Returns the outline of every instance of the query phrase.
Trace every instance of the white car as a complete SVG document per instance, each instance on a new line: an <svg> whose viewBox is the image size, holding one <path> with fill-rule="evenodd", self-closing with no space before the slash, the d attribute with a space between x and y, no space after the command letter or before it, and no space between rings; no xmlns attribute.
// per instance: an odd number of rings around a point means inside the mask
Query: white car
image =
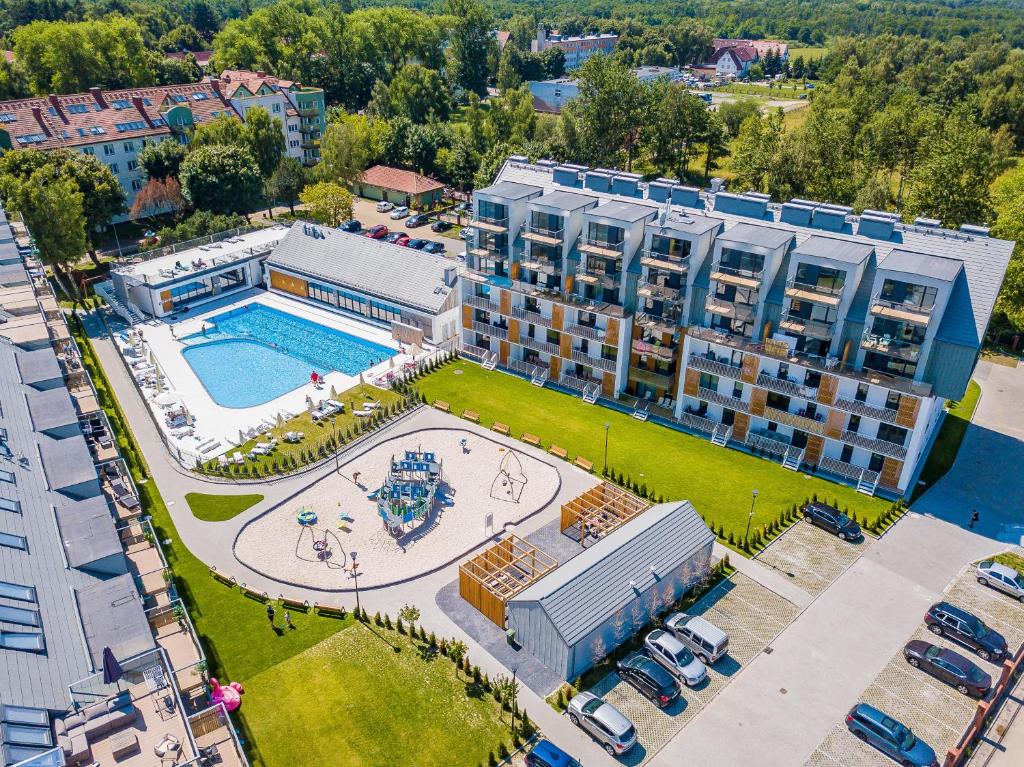
<svg viewBox="0 0 1024 767"><path fill-rule="evenodd" d="M386 212L391 210L395 207L393 203L386 201L379 201L376 206L376 211L381 213Z"/></svg>
<svg viewBox="0 0 1024 767"><path fill-rule="evenodd" d="M394 220L399 220L407 217L410 215L410 211L408 207L404 206L398 206L393 209L389 217Z"/></svg>
<svg viewBox="0 0 1024 767"><path fill-rule="evenodd" d="M670 633L661 629L657 629L649 633L644 641L644 645L651 657L688 686L692 687L701 683L707 678L707 668L686 646Z"/></svg>
<svg viewBox="0 0 1024 767"><path fill-rule="evenodd" d="M977 567L977 581L982 585L991 587L1002 591L1024 602L1024 577L1012 568L992 560L984 560Z"/></svg>
<svg viewBox="0 0 1024 767"><path fill-rule="evenodd" d="M468 241L472 235L472 230L464 226L459 232L460 239Z"/></svg>

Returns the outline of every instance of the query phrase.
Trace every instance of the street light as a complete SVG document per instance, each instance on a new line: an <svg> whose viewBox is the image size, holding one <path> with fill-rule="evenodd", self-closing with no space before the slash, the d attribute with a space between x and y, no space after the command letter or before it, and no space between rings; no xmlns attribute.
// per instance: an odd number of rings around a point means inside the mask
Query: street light
<svg viewBox="0 0 1024 767"><path fill-rule="evenodd" d="M605 434L604 457L604 472L607 472L608 444L610 425L610 423L606 422L604 424Z"/></svg>
<svg viewBox="0 0 1024 767"><path fill-rule="evenodd" d="M749 532L755 505L759 490L755 489L752 492L752 501L748 517L748 521L746 531L744 538L744 548L748 547Z"/></svg>
<svg viewBox="0 0 1024 767"><path fill-rule="evenodd" d="M512 667L513 674L512 681L512 688L511 692L512 696L511 709L511 717L510 732L514 734L515 725L515 721L517 713L517 664Z"/></svg>
<svg viewBox="0 0 1024 767"><path fill-rule="evenodd" d="M333 420L334 443L334 447L336 459L336 473L340 473L340 447L338 442L337 421L337 415Z"/></svg>
<svg viewBox="0 0 1024 767"><path fill-rule="evenodd" d="M357 552L353 551L351 552L352 564L350 570L350 574L355 580L355 590L357 605L357 612L361 610L359 595L358 578L358 573Z"/></svg>

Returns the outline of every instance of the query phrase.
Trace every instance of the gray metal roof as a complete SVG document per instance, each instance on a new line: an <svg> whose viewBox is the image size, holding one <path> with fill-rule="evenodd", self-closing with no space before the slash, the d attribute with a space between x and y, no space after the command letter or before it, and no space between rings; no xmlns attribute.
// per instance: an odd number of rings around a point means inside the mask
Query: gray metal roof
<svg viewBox="0 0 1024 767"><path fill-rule="evenodd" d="M93 661L97 668L101 668L103 648L109 646L117 658L127 658L154 648L155 642L143 609L141 598L131 574L125 574L75 590L86 641Z"/></svg>
<svg viewBox="0 0 1024 767"><path fill-rule="evenodd" d="M640 514L518 594L511 602L538 602L565 642L571 644L599 626L637 594L646 591L660 576L671 572L714 541L714 536L687 500L657 505Z"/></svg>
<svg viewBox="0 0 1024 767"><path fill-rule="evenodd" d="M412 249L320 226L295 223L268 258L267 264L308 276L430 313L438 313L452 289L444 281L446 269L455 268L454 262ZM318 233L314 237L306 231Z"/></svg>
<svg viewBox="0 0 1024 767"><path fill-rule="evenodd" d="M894 249L878 263L878 269L905 273L911 275L920 275L947 282L952 282L963 268L963 261L900 249Z"/></svg>
<svg viewBox="0 0 1024 767"><path fill-rule="evenodd" d="M673 210L666 220L665 227L678 231L682 231L699 236L724 225L724 220L677 210ZM660 219L656 219L652 226L660 225Z"/></svg>
<svg viewBox="0 0 1024 767"><path fill-rule="evenodd" d="M41 434L36 437L42 460L44 473L52 489L59 491L97 480L97 475L90 452L83 436L78 435L64 439L53 439Z"/></svg>
<svg viewBox="0 0 1024 767"><path fill-rule="evenodd" d="M29 281L28 275L24 265L20 264L0 264L0 285L10 286L14 285L23 284Z"/></svg>
<svg viewBox="0 0 1024 767"><path fill-rule="evenodd" d="M775 250L789 243L793 238L793 232L769 226L757 225L749 223L734 223L716 238L723 242L741 245L762 247Z"/></svg>
<svg viewBox="0 0 1024 767"><path fill-rule="evenodd" d="M873 246L844 239L817 235L813 235L796 247L793 252L794 257L801 255L834 260L857 266L865 262L874 250Z"/></svg>
<svg viewBox="0 0 1024 767"><path fill-rule="evenodd" d="M118 569L124 571L124 554L119 537L112 522L111 509L103 496L95 497L57 507L56 514L61 540L71 567L84 569L109 558L120 558L122 566Z"/></svg>
<svg viewBox="0 0 1024 767"><path fill-rule="evenodd" d="M39 391L30 389L25 394L33 425L36 431L43 432L72 424L77 424L77 414L67 389L61 387L52 389Z"/></svg>
<svg viewBox="0 0 1024 767"><path fill-rule="evenodd" d="M531 200L531 204L540 205L561 210L572 211L599 203L600 199L596 197L567 191L558 190L548 192L537 198Z"/></svg>
<svg viewBox="0 0 1024 767"><path fill-rule="evenodd" d="M22 382L29 385L61 378L62 372L54 352L50 349L39 349L31 351L18 350L16 359Z"/></svg>
<svg viewBox="0 0 1024 767"><path fill-rule="evenodd" d="M658 214L658 207L613 199L605 202L586 212L590 215L630 222L635 222Z"/></svg>
<svg viewBox="0 0 1024 767"><path fill-rule="evenodd" d="M543 192L543 187L513 182L500 182L482 189L475 190L476 193L500 196L507 199L516 200L531 196Z"/></svg>

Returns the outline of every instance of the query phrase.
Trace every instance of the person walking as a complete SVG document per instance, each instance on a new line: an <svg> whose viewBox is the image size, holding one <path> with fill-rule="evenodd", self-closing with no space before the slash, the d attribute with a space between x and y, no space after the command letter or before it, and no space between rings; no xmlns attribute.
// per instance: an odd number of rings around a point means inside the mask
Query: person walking
<svg viewBox="0 0 1024 767"><path fill-rule="evenodd" d="M274 627L275 625L275 611L273 605L268 603L267 608L267 616L271 626Z"/></svg>
<svg viewBox="0 0 1024 767"><path fill-rule="evenodd" d="M979 514L977 509L973 509L971 515L969 526L970 529L973 529L975 525L979 520Z"/></svg>
<svg viewBox="0 0 1024 767"><path fill-rule="evenodd" d="M291 621L290 612L286 610L283 617L284 619L284 624L286 628L290 629L294 629L295 627Z"/></svg>

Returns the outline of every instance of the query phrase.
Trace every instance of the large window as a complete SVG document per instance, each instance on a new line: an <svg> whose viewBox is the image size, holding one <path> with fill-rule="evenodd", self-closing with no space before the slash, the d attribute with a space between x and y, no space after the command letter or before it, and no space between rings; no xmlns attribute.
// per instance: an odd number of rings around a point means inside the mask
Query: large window
<svg viewBox="0 0 1024 767"><path fill-rule="evenodd" d="M310 282L308 285L308 296L313 299L336 306L338 305L337 294L335 290L329 287Z"/></svg>
<svg viewBox="0 0 1024 767"><path fill-rule="evenodd" d="M795 283L820 289L825 292L838 293L845 283L846 271L807 263L800 263L797 268L794 280Z"/></svg>
<svg viewBox="0 0 1024 767"><path fill-rule="evenodd" d="M930 310L934 305L938 289L934 287L918 285L896 280L886 279L883 284L880 296L883 300L889 301L924 310Z"/></svg>
<svg viewBox="0 0 1024 767"><path fill-rule="evenodd" d="M34 627L38 628L40 625L40 618L38 610L2 605L0 605L0 622L12 623L18 625Z"/></svg>
<svg viewBox="0 0 1024 767"><path fill-rule="evenodd" d="M246 282L244 266L221 273L207 276L190 282L172 287L171 292L172 305L176 309L191 302L211 296L221 294L245 286Z"/></svg>
<svg viewBox="0 0 1024 767"><path fill-rule="evenodd" d="M727 248L723 248L718 266L725 271L749 275L759 274L764 269L764 256L759 254Z"/></svg>
<svg viewBox="0 0 1024 767"><path fill-rule="evenodd" d="M652 236L650 248L651 253L667 256L673 259L685 259L690 255L691 249L691 244L689 240L675 238L656 234Z"/></svg>
<svg viewBox="0 0 1024 767"><path fill-rule="evenodd" d="M877 435L878 439L893 443L901 446L905 445L907 434L907 430L903 428L886 423L880 423Z"/></svg>
<svg viewBox="0 0 1024 767"><path fill-rule="evenodd" d="M478 213L481 218L496 221L504 221L507 217L507 207L503 204L485 200L478 201Z"/></svg>
<svg viewBox="0 0 1024 767"><path fill-rule="evenodd" d="M27 550L27 539L23 536L0 532L0 546L4 546L10 548L22 550Z"/></svg>
<svg viewBox="0 0 1024 767"><path fill-rule="evenodd" d="M38 632L16 632L0 631L0 649L17 650L35 652L41 652L45 650L45 640L43 634Z"/></svg>
<svg viewBox="0 0 1024 767"><path fill-rule="evenodd" d="M20 501L3 498L0 498L0 510L16 513L21 513Z"/></svg>
<svg viewBox="0 0 1024 767"><path fill-rule="evenodd" d="M533 211L531 215L531 228L536 231L542 234L546 232L553 234L561 232L563 226L562 221L562 217L554 214Z"/></svg>
<svg viewBox="0 0 1024 767"><path fill-rule="evenodd" d="M599 223L589 223L588 234L588 240L616 245L622 243L624 239L624 230L620 227Z"/></svg>

